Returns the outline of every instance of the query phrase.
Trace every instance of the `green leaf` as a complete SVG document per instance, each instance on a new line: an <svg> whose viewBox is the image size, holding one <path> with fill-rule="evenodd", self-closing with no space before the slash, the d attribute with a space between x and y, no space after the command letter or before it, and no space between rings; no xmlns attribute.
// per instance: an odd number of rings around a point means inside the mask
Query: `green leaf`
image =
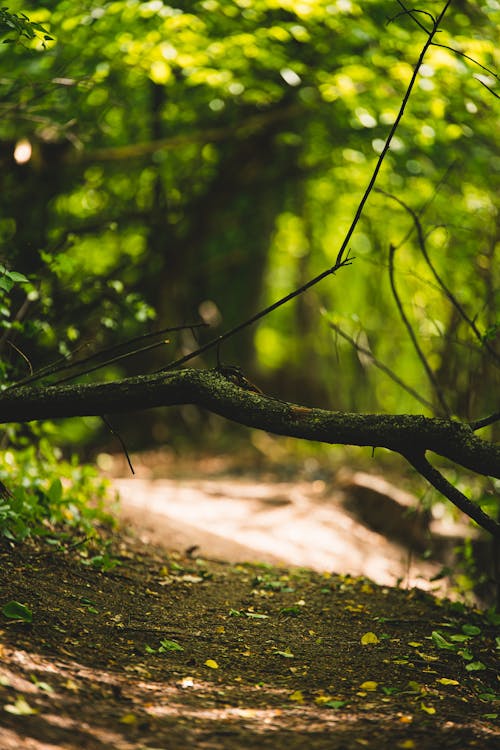
<svg viewBox="0 0 500 750"><path fill-rule="evenodd" d="M165 639L160 641L160 647L158 650L159 653L170 651L184 651L183 647L175 641Z"/></svg>
<svg viewBox="0 0 500 750"><path fill-rule="evenodd" d="M24 622L31 623L33 619L32 611L24 605L14 600L10 600L2 609L2 614L6 617L13 620L19 620Z"/></svg>
<svg viewBox="0 0 500 750"><path fill-rule="evenodd" d="M8 271L7 274L13 282L25 283L29 283L29 279L24 275L20 273L13 271Z"/></svg>
<svg viewBox="0 0 500 750"><path fill-rule="evenodd" d="M55 478L51 484L47 492L48 498L52 504L56 504L60 502L62 498L63 490L61 481L59 478Z"/></svg>
<svg viewBox="0 0 500 750"><path fill-rule="evenodd" d="M471 671L478 671L485 670L486 666L480 661L472 661L474 662L469 662L465 667L466 670L470 672Z"/></svg>
<svg viewBox="0 0 500 750"><path fill-rule="evenodd" d="M481 633L481 629L474 625L466 624L462 626L462 629L463 633L469 636L473 636L480 635Z"/></svg>
<svg viewBox="0 0 500 750"><path fill-rule="evenodd" d="M441 649L456 650L456 647L445 639L439 631L432 631L431 635L432 639L437 647Z"/></svg>

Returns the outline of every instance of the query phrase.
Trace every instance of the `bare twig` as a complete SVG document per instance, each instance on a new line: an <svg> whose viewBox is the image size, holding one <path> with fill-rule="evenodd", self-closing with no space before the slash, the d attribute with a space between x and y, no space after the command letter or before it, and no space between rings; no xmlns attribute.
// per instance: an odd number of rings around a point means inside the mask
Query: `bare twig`
<svg viewBox="0 0 500 750"><path fill-rule="evenodd" d="M168 327L157 331L139 336L105 349L100 350L78 360L68 362L66 357L42 368L31 375L11 385L7 390L32 383L50 375L80 366L106 355L111 355L123 348L148 339L170 333L188 329L192 331L201 327L208 327L208 323L200 322ZM150 345L132 350L110 358L88 369L81 370L63 379L57 380L55 384L64 382L89 373L122 359L160 346L166 343L165 339ZM78 347L74 353L82 347Z"/></svg>
<svg viewBox="0 0 500 750"><path fill-rule="evenodd" d="M500 420L500 412L496 412L486 417L474 421L469 423L470 427L474 431L481 429L494 423Z"/></svg>
<svg viewBox="0 0 500 750"><path fill-rule="evenodd" d="M498 79L499 77L498 73L485 66L475 59L458 49L448 45L433 42L432 46L444 48L453 53L464 58L479 67L490 75Z"/></svg>
<svg viewBox="0 0 500 750"><path fill-rule="evenodd" d="M447 416L450 416L450 410L444 398L441 387L437 381L435 376L419 343L417 337L405 312L395 284L394 269L394 256L397 249L391 244L389 250L389 274L391 290L400 316L407 331L418 357L421 362L435 392L443 413Z"/></svg>
<svg viewBox="0 0 500 750"><path fill-rule="evenodd" d="M476 75L477 76L472 76L488 90L495 98L500 99L500 96L478 76Z"/></svg>
<svg viewBox="0 0 500 750"><path fill-rule="evenodd" d="M391 23L401 17L406 15L410 17L426 34L430 33L429 29L419 20L417 14L420 14L428 17L431 21L434 27L436 23L436 18L432 14L427 11L416 9L406 9L403 3L398 0L398 4L403 8L402 12L398 13L394 16L389 19L388 23Z"/></svg>
<svg viewBox="0 0 500 750"><path fill-rule="evenodd" d="M497 365L500 363L500 357L494 349L487 342L482 335L473 319L470 318L458 300L445 283L437 271L430 257L427 249L426 240L419 217L415 211L403 201L399 198L382 190L378 190L378 192L385 195L399 204L411 216L416 230L418 243L422 254L436 282L441 290L473 332L479 342L488 352Z"/></svg>
<svg viewBox="0 0 500 750"><path fill-rule="evenodd" d="M421 404L432 412L434 411L433 404L428 401L402 380L401 380L397 374L382 362L376 358L370 350L362 346L332 321L327 321L329 327L336 331L339 335L347 341L359 352L365 356L369 357L374 366L383 372Z"/></svg>
<svg viewBox="0 0 500 750"><path fill-rule="evenodd" d="M339 261L333 266L312 279L305 284L269 306L260 311L248 319L234 327L190 353L170 363L156 372L166 371L182 365L192 359L215 347L219 348L221 343L240 332L254 323L272 312L276 309L303 293L310 288L329 275L334 275L338 270L351 264L353 259L348 254L345 258Z"/></svg>
<svg viewBox="0 0 500 750"><path fill-rule="evenodd" d="M21 349L14 344L10 339L6 339L6 343L14 349L22 358L27 364L31 374L33 373L33 369L30 361L28 357L23 353Z"/></svg>
<svg viewBox="0 0 500 750"><path fill-rule="evenodd" d="M113 436L117 438L121 446L131 471L132 475L136 475L127 449L124 441L121 436L112 426L108 419L104 415L100 415L103 422Z"/></svg>

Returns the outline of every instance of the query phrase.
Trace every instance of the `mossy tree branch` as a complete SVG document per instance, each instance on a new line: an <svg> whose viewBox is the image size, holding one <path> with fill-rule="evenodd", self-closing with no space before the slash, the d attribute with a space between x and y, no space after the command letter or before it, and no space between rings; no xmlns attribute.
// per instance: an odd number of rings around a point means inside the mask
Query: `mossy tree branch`
<svg viewBox="0 0 500 750"><path fill-rule="evenodd" d="M150 375L144 375L106 383L51 386L36 388L27 386L17 387L0 395L0 423L25 422L36 420L130 412L163 406L193 404L243 425L286 436L332 444L384 448L402 455L445 496L496 538L500 538L500 524L490 518L451 485L427 461L425 454L431 451L465 468L483 475L500 478L500 446L479 438L470 426L450 419L430 418L420 415L361 414L312 409L265 396L234 384L216 370L184 369Z"/></svg>

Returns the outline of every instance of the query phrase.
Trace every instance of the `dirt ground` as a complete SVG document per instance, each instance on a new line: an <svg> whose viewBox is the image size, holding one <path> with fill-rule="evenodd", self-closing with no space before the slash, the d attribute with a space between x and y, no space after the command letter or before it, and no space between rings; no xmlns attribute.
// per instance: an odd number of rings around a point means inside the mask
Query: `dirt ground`
<svg viewBox="0 0 500 750"><path fill-rule="evenodd" d="M153 522L136 508L135 520L108 534L106 547L53 547L48 544L0 545L1 585L0 608L12 600L25 605L33 615L31 622L0 616L0 749L5 750L81 750L153 750L182 747L219 748L394 748L498 748L500 741L498 626L494 617L430 595L418 588L402 588L374 582L366 575L327 572L289 565L279 534L275 549L267 549L268 559L285 558L287 567L257 561L265 552L245 543L233 529L226 556L214 528L201 535L208 516L200 505L198 525ZM289 505L267 503L271 513ZM283 497L283 487L276 488L268 497ZM228 524L228 510L218 506ZM152 500L153 487L142 493Z"/></svg>

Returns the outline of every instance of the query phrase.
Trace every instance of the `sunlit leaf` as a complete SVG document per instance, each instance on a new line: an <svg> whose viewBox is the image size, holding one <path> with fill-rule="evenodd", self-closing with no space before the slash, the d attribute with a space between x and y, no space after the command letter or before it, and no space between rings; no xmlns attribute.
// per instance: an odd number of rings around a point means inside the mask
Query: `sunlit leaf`
<svg viewBox="0 0 500 750"><path fill-rule="evenodd" d="M125 713L119 720L120 723L127 725L132 725L136 724L138 720L136 715L132 713Z"/></svg>
<svg viewBox="0 0 500 750"><path fill-rule="evenodd" d="M161 653L168 651L184 651L184 648L178 643L176 641L164 639L160 641L160 648L157 650Z"/></svg>
<svg viewBox="0 0 500 750"><path fill-rule="evenodd" d="M378 686L378 682L372 681L364 681L359 687L363 690L369 691L373 691L377 690Z"/></svg>
<svg viewBox="0 0 500 750"><path fill-rule="evenodd" d="M31 707L27 701L24 696L19 695L14 704L8 704L4 705L4 710L9 713L20 716L27 716L37 714L38 710Z"/></svg>
<svg viewBox="0 0 500 750"><path fill-rule="evenodd" d="M283 651L279 650L275 650L274 654L281 656L285 658L295 658L294 654L287 647L287 649Z"/></svg>
<svg viewBox="0 0 500 750"><path fill-rule="evenodd" d="M436 713L436 709L434 707L430 706L427 705L422 702L420 705L421 710L430 715L434 715Z"/></svg>
<svg viewBox="0 0 500 750"><path fill-rule="evenodd" d="M437 647L441 649L451 650L455 650L455 646L451 643L446 640L439 631L432 631L431 635L432 639Z"/></svg>
<svg viewBox="0 0 500 750"><path fill-rule="evenodd" d="M204 663L205 665L211 669L218 669L219 667L218 663L215 660L211 659L207 659Z"/></svg>
<svg viewBox="0 0 500 750"><path fill-rule="evenodd" d="M473 671L478 671L485 670L486 666L480 661L473 661L466 664L465 669L470 672Z"/></svg>
<svg viewBox="0 0 500 750"><path fill-rule="evenodd" d="M376 634L370 631L364 634L361 638L361 643L363 646L368 645L377 644L379 643L379 639L376 635Z"/></svg>

